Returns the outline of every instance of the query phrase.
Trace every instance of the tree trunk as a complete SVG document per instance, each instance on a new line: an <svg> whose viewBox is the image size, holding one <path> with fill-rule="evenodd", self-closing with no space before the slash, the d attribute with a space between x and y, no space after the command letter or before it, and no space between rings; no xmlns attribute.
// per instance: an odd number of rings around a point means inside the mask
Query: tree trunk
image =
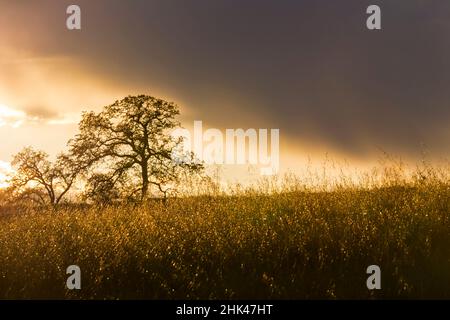
<svg viewBox="0 0 450 320"><path fill-rule="evenodd" d="M50 187L48 188L48 192L50 203L53 207L55 204L55 195L54 191L52 187Z"/></svg>
<svg viewBox="0 0 450 320"><path fill-rule="evenodd" d="M142 186L141 201L142 201L146 198L148 191L149 184L148 169L148 163L145 161L142 166Z"/></svg>

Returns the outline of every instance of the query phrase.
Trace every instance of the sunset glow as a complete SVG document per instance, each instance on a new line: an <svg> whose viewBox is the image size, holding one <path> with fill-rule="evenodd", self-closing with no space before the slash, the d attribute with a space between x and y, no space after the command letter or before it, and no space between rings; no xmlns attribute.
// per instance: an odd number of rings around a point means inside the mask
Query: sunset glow
<svg viewBox="0 0 450 320"><path fill-rule="evenodd" d="M313 21L304 16L306 12L337 25L348 14L330 5L318 10L312 5L289 4L276 13L265 7L259 8L261 15L255 13L249 4L241 8L251 21L245 19L231 6L210 2L204 12L197 4L183 11L162 2L154 5L153 10L121 9L111 12L105 11L102 2L80 1L79 5L89 12L91 22L80 32L67 32L59 14L66 11L65 5L50 1L22 6L14 2L3 2L0 14L0 35L2 39L0 54L0 131L1 141L0 160L7 162L23 147L33 144L54 156L66 148L66 142L75 135L82 111L95 111L129 94L149 94L177 103L181 111L180 123L187 129L198 119L211 128L224 129L272 128L280 130L280 174L289 170L300 172L309 161L318 168L326 158L349 163L352 167L369 168L386 152L412 163L421 159L424 149L431 160L448 158L448 113L446 91L438 89L445 86L450 67L446 59L449 46L443 42L429 40L446 31L445 26L434 26L441 17L429 20L423 15L425 30L434 30L431 35L419 33L420 39L406 37L405 42L415 54L405 59L402 55L386 52L375 42L359 31L360 17L350 19L339 29L325 30L318 21ZM402 30L394 28L391 33L383 33L385 46L392 47L398 46L397 35ZM164 21L175 17L177 23L170 28L157 29L152 23L164 25ZM214 32L191 21L193 15L206 25L213 23L218 27ZM145 29L145 38L156 40L142 42L139 33ZM274 18L270 26L261 17L270 17ZM281 35L287 35L299 40L294 43ZM291 29L300 21L309 25ZM227 37L232 30L241 37ZM32 21L32 29L22 21ZM143 21L138 29L133 21ZM181 38L190 39L188 43L179 42ZM425 115L422 110L433 110ZM215 18L228 16L226 20ZM427 43L417 46L420 41Z"/></svg>
<svg viewBox="0 0 450 320"><path fill-rule="evenodd" d="M0 127L7 125L9 125L15 128L21 125L25 119L26 118L26 114L22 111L16 110L1 104L0 105Z"/></svg>
<svg viewBox="0 0 450 320"><path fill-rule="evenodd" d="M2 161L0 161L0 189L8 187L8 185L9 185L7 180L8 178L8 173L9 175L12 171L10 164Z"/></svg>

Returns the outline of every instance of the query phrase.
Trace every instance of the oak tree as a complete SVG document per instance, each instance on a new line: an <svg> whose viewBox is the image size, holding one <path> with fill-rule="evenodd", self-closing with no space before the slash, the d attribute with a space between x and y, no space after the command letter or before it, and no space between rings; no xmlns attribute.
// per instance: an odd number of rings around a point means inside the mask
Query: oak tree
<svg viewBox="0 0 450 320"><path fill-rule="evenodd" d="M202 169L202 165L194 161L179 162L172 158L174 150L182 144L182 138L175 138L170 134L173 129L180 125L175 116L179 115L179 108L173 103L147 95L140 95L127 97L103 108L102 112L84 112L79 125L79 133L69 142L71 155L79 165L85 169L88 184L86 188L92 195L104 194L105 190L117 189L127 197L134 197L141 200L145 199L153 192L166 196L171 187L179 178L182 173L191 172L197 172Z"/></svg>
<svg viewBox="0 0 450 320"><path fill-rule="evenodd" d="M11 164L15 171L9 189L22 199L26 199L43 204L58 205L73 185L80 170L70 158L65 154L60 154L57 158L55 162L51 162L47 153L27 147L14 156Z"/></svg>

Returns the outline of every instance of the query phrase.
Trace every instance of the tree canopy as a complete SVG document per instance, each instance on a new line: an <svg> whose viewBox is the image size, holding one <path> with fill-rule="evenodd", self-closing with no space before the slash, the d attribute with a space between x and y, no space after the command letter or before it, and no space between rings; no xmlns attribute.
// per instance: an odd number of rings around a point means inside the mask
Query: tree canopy
<svg viewBox="0 0 450 320"><path fill-rule="evenodd" d="M102 112L84 112L79 127L79 133L69 142L71 158L84 170L88 185L86 189L89 196L94 197L103 194L108 190L112 196L133 197L144 199L153 191L166 195L171 185L179 179L182 172L195 172L202 169L202 165L193 161L181 162L172 160L173 151L182 143L181 138L175 138L170 135L171 130L180 125L176 118L179 113L178 105L147 95L140 95L127 97L103 108Z"/></svg>
<svg viewBox="0 0 450 320"><path fill-rule="evenodd" d="M16 172L11 181L10 191L18 193L20 197L43 204L58 205L74 183L79 171L74 162L65 154L60 154L54 163L49 160L49 156L45 152L26 147L13 157L12 165Z"/></svg>

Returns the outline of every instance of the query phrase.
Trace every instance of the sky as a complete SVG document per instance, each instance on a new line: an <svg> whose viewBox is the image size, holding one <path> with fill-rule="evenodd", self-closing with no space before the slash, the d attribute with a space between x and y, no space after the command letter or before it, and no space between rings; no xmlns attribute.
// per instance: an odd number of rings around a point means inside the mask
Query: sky
<svg viewBox="0 0 450 320"><path fill-rule="evenodd" d="M432 159L447 159L450 151L450 2L418 0L399 1L253 0L98 0L94 1L36 0L0 1L0 168L7 167L12 155L28 144L54 155L65 148L67 142L76 132L81 111L96 110L130 94L148 94L175 102L180 106L182 125L189 128L195 120L202 120L205 125L223 130L227 128L275 128L280 130L280 159L283 170L302 168L309 159L320 161L326 155L359 166L371 164L379 158L382 151L412 161L419 160L425 150ZM366 8L373 3L379 5L382 13L382 30L369 31L366 27ZM81 7L82 30L70 31L66 28L66 9L72 3Z"/></svg>

